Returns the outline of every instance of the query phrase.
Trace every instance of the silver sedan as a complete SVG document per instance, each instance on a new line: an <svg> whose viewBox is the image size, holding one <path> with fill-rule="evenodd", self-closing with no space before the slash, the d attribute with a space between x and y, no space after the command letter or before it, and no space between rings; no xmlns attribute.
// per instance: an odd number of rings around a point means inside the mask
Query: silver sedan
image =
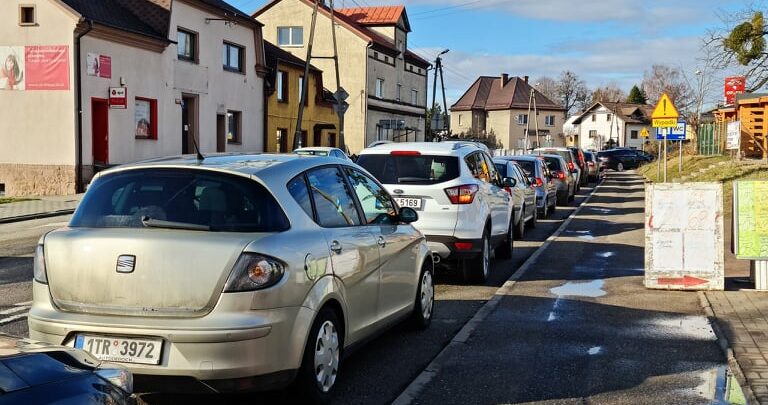
<svg viewBox="0 0 768 405"><path fill-rule="evenodd" d="M333 390L344 348L368 338L394 322L407 319L421 328L431 323L434 296L432 259L424 237L410 223L418 219L414 209L398 208L384 188L363 169L353 163L327 157L305 158L293 155L222 155L198 160L193 157L170 158L123 166L97 174L68 226L43 236L36 249L33 290L34 298L28 321L32 339L85 349L101 360L124 363L135 375L192 377L215 391L278 388L296 380L306 402L325 402Z"/></svg>

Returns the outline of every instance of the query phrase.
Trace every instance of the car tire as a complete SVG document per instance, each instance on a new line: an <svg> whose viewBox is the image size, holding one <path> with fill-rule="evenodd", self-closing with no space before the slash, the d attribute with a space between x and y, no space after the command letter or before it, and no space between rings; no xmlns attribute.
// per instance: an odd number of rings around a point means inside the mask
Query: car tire
<svg viewBox="0 0 768 405"><path fill-rule="evenodd" d="M509 225L505 241L501 245L496 248L494 252L496 258L504 260L512 258L514 240L522 236L517 237L517 233L519 229L519 226L515 226L513 232L513 221L511 221Z"/></svg>
<svg viewBox="0 0 768 405"><path fill-rule="evenodd" d="M333 391L340 367L343 344L343 335L340 322L335 312L330 307L324 307L317 315L311 327L305 348L301 367L296 381L303 402L315 404L327 404Z"/></svg>
<svg viewBox="0 0 768 405"><path fill-rule="evenodd" d="M538 216L538 210L536 209L534 209L532 218L529 220L527 224L529 228L535 228L537 224ZM546 208L546 203L545 206Z"/></svg>
<svg viewBox="0 0 768 405"><path fill-rule="evenodd" d="M410 323L414 328L419 329L427 328L430 324L433 316L434 304L434 272L433 274L434 264L426 260L422 267L413 312L411 316Z"/></svg>
<svg viewBox="0 0 768 405"><path fill-rule="evenodd" d="M463 260L463 273L466 281L474 283L485 283L488 277L490 270L490 242L489 229L487 226L483 233L482 242L482 246L480 254L473 258ZM509 245L511 250L512 239L511 236L511 226L508 232ZM509 222L512 226L513 221Z"/></svg>
<svg viewBox="0 0 768 405"><path fill-rule="evenodd" d="M525 229L525 219L524 221L525 206L523 206L521 210L520 217L516 224L515 223L514 232L514 238L519 240L523 238L524 237Z"/></svg>
<svg viewBox="0 0 768 405"><path fill-rule="evenodd" d="M617 165L617 169L615 169L619 172L623 172L624 171L624 167L623 163L619 162Z"/></svg>

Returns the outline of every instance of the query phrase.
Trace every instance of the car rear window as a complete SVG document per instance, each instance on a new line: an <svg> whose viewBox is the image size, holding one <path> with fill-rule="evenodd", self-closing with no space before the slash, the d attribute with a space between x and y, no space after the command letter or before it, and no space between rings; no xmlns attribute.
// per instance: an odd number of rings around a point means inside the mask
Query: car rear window
<svg viewBox="0 0 768 405"><path fill-rule="evenodd" d="M154 226L184 229L236 232L279 232L289 229L289 221L277 202L264 186L252 180L222 173L199 170L169 169L137 169L102 176L91 184L70 223L71 227L112 228L141 228L154 221Z"/></svg>
<svg viewBox="0 0 768 405"><path fill-rule="evenodd" d="M545 162L550 171L562 171L561 164L560 160L556 158L552 157L546 157L545 155L544 159L544 163Z"/></svg>
<svg viewBox="0 0 768 405"><path fill-rule="evenodd" d="M535 176L536 171L535 168L535 163L531 161L525 160L515 160L515 161L523 170L527 176Z"/></svg>
<svg viewBox="0 0 768 405"><path fill-rule="evenodd" d="M402 184L429 185L449 181L459 177L459 167L458 158L454 156L430 155L396 155L374 154L364 154L359 157L356 163L366 169L383 184Z"/></svg>
<svg viewBox="0 0 768 405"><path fill-rule="evenodd" d="M508 177L507 172L507 165L503 163L495 163L494 165L499 173L502 177Z"/></svg>
<svg viewBox="0 0 768 405"><path fill-rule="evenodd" d="M591 152L584 152L585 159L588 160L593 160L593 157Z"/></svg>

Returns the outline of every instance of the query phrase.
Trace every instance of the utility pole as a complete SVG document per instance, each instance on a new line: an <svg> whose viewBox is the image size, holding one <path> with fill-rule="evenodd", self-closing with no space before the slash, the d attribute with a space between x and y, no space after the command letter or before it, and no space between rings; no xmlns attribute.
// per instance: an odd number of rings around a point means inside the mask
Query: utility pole
<svg viewBox="0 0 768 405"><path fill-rule="evenodd" d="M524 136L524 147L526 152L530 149L529 146L529 134L530 120L530 116L533 99L533 88L532 88L529 96L529 100L527 113L526 118L526 124Z"/></svg>
<svg viewBox="0 0 768 405"><path fill-rule="evenodd" d="M440 79L442 91L443 105L443 114L447 114L447 104L446 99L441 55L446 54L450 49L445 49L437 55L435 62L433 82L433 95L431 107L432 110L430 126L431 130L431 135L434 139L435 130L440 121L441 120L435 118L436 93L437 87L437 76L440 75ZM447 121L443 118L442 123L442 130L446 130Z"/></svg>
<svg viewBox="0 0 768 405"><path fill-rule="evenodd" d="M537 144L537 148L541 148L542 147L540 139L540 136L538 124L538 113L535 96L535 89L533 86L531 92L531 97L533 101L534 115L534 120L536 135Z"/></svg>
<svg viewBox="0 0 768 405"><path fill-rule="evenodd" d="M333 94L336 101L335 109L339 119L339 147L346 152L347 151L344 132L344 114L349 106L345 101L349 95L340 85L340 77L336 31L334 6L333 0L330 0L330 10L331 28L333 43L333 55L329 57L325 56L318 56L317 59L334 59L335 75L337 91ZM294 149L301 148L302 144L301 139L303 114L307 97L309 82L309 74L312 56L312 50L314 39L318 9L320 5L320 0L315 0L311 22L310 35L307 47L307 52L305 60L304 78L302 81L302 86L295 133L293 145Z"/></svg>

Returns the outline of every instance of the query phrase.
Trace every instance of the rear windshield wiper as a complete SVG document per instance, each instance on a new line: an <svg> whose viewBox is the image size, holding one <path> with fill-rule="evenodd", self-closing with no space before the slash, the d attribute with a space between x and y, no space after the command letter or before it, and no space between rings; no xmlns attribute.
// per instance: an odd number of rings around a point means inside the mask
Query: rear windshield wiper
<svg viewBox="0 0 768 405"><path fill-rule="evenodd" d="M176 229L186 230L209 231L211 226L188 223L171 221L160 220L151 218L147 216L143 216L141 219L142 223L145 227L159 228Z"/></svg>

